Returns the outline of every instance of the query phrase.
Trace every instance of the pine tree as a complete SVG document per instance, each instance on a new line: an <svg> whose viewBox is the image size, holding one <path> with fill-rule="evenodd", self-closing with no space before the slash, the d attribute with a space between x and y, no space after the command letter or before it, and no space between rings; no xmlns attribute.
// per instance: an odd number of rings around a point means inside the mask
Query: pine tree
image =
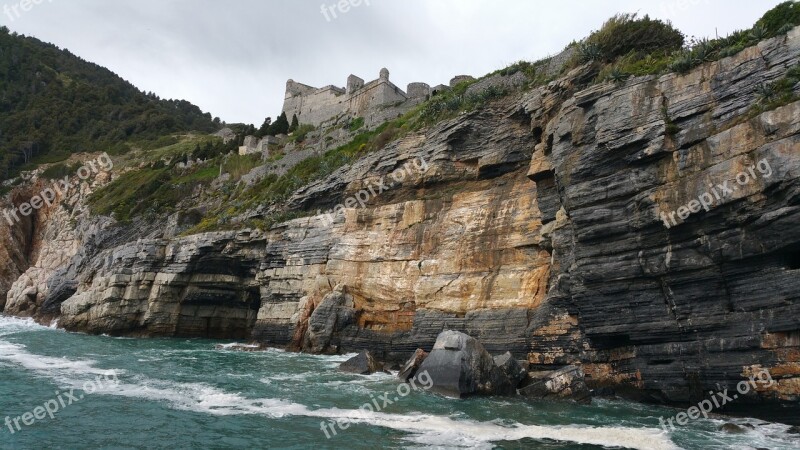
<svg viewBox="0 0 800 450"><path fill-rule="evenodd" d="M298 129L299 127L299 122L296 114L294 114L292 120L289 130L290 133L292 133Z"/></svg>
<svg viewBox="0 0 800 450"><path fill-rule="evenodd" d="M262 138L268 134L269 130L270 127L272 123L272 119L269 117L267 117L262 125L259 129L256 135L257 137Z"/></svg>
<svg viewBox="0 0 800 450"><path fill-rule="evenodd" d="M268 135L274 136L282 134L288 134L290 126L285 112L283 112L279 118L271 125L269 130Z"/></svg>

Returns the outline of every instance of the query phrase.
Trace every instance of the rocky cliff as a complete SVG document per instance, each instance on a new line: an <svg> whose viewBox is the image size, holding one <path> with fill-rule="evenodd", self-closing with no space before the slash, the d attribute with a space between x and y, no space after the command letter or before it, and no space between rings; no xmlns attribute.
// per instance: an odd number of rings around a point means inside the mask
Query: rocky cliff
<svg viewBox="0 0 800 450"><path fill-rule="evenodd" d="M508 351L542 369L581 365L591 385L652 401L683 403L699 400L705 392L735 384L760 369L768 369L777 383L729 406L764 415L777 414L782 421L800 422L800 305L800 101L752 115L762 84L774 82L800 63L800 27L787 34L682 75L649 76L585 87L592 74L585 66L548 85L510 97L410 135L295 193L289 204L303 210L327 210L402 173L389 189L369 196L363 207L351 201L341 216L316 215L283 223L266 232L244 230L166 239L157 236L121 244L88 232L77 232L78 250L27 302L60 310L60 325L70 330L117 334L246 338L272 345L316 352L347 352L366 348L389 360L406 359L416 348L430 349L443 329L459 330L476 338L494 355ZM25 311L15 293L11 313ZM25 235L17 227L10 236Z"/></svg>

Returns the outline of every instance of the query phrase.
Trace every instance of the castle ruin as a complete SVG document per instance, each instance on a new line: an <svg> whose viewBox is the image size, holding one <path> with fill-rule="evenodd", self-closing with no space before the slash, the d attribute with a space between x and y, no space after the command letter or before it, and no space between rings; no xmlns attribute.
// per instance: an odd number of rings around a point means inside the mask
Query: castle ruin
<svg viewBox="0 0 800 450"><path fill-rule="evenodd" d="M434 88L425 83L420 82L410 83L405 92L389 80L389 71L385 68L380 71L378 79L365 83L364 80L354 75L348 77L346 87L341 88L331 85L320 88L316 88L296 82L291 79L287 81L285 100L283 110L289 118L296 115L300 124L310 124L318 127L343 116L356 117L363 117L367 126L374 126L398 117L429 98L439 90L448 88L440 85Z"/></svg>

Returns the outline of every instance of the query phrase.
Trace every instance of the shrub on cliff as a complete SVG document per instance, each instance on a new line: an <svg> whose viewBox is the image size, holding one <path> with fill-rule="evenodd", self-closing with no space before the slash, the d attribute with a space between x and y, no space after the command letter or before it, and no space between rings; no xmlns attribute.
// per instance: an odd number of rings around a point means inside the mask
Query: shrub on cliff
<svg viewBox="0 0 800 450"><path fill-rule="evenodd" d="M766 33L766 37L773 37L787 31L792 27L800 25L800 2L794 1L787 1L778 5L766 13L756 23L756 27L761 27Z"/></svg>
<svg viewBox="0 0 800 450"><path fill-rule="evenodd" d="M657 52L664 54L668 54L680 49L684 43L684 35L670 24L644 16L638 19L637 14L619 14L608 20L601 29L593 33L586 39L585 47L596 49L597 55L607 62L611 62L634 51L644 54L651 54Z"/></svg>

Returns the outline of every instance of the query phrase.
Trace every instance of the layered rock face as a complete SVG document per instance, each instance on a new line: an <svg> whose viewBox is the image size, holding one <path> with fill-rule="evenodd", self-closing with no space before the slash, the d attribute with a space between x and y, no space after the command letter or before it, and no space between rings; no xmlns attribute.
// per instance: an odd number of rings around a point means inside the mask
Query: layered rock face
<svg viewBox="0 0 800 450"><path fill-rule="evenodd" d="M92 267L87 270L88 276L80 277L80 291L62 304L60 325L68 329L99 333L153 336L195 336L215 338L247 338L260 304L258 287L253 283L259 260L264 242L258 233L235 233L231 232L195 236L171 241L154 239L138 241L98 254Z"/></svg>
<svg viewBox="0 0 800 450"><path fill-rule="evenodd" d="M800 28L787 37L768 41L732 57L683 75L633 79L620 88L607 85L581 92L564 102L554 119L537 117L551 93L530 97L526 109L532 113L534 126L544 129L545 144L537 148L529 174L539 187L539 202L545 228L552 223L553 271L558 274L547 300L575 318L588 347L575 355L565 355L558 345L546 351L534 340L531 362L581 362L595 384L624 385L660 400L682 402L697 400L716 385L731 386L754 370L767 369L777 378L775 386L761 396L793 407L775 414L796 421L800 369L797 343L800 336L800 263L800 103L790 104L748 120L746 114L759 99L757 86L777 80L800 59ZM733 407L748 411L759 396L741 398Z"/></svg>
<svg viewBox="0 0 800 450"><path fill-rule="evenodd" d="M74 283L76 294L50 302L60 306L60 324L68 329L112 334L240 337L299 350L336 353L369 349L379 358L403 362L417 349L431 350L441 330L457 330L478 339L490 354L510 353L544 372L573 364L586 373L588 384L654 401L684 403L740 381L765 368L776 382L727 406L763 416L775 411L779 420L797 422L800 385L800 102L749 117L752 106L760 101L758 85L775 81L800 61L800 28L788 34L683 75L635 78L621 84L604 83L585 89L576 87L593 74L584 67L555 82L412 134L301 190L289 200L293 207L325 211L363 194L339 215L320 214L284 223L265 233L225 232L175 239L153 239L86 250L86 239L59 280ZM756 404L771 405L757 413Z"/></svg>

